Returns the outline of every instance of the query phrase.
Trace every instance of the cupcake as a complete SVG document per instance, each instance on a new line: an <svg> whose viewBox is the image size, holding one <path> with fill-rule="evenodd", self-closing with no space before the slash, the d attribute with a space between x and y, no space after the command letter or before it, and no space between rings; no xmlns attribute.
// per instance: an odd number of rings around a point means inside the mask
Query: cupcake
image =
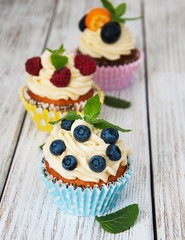
<svg viewBox="0 0 185 240"><path fill-rule="evenodd" d="M79 46L76 53L87 55L93 58L96 62L97 66L96 71L93 76L93 80L104 90L116 90L121 89L127 86L131 81L143 58L143 52L139 49L135 47L133 41L132 34L128 28L124 23L128 20L135 20L141 17L131 18L120 18L126 11L126 3L121 4L115 8L111 3L106 0L101 0L105 8L97 8L93 9L80 20L79 25L80 30L82 31L79 42Z"/></svg>
<svg viewBox="0 0 185 240"><path fill-rule="evenodd" d="M47 122L57 120L63 116L68 112L72 110L77 111L82 111L85 103L87 99L91 98L94 94L98 93L103 104L103 93L97 85L92 80L92 75L97 67L93 59L87 56L76 56L72 53L64 50L63 45L61 45L59 49L55 50L46 49L40 57L34 57L27 60L25 64L25 68L27 73L27 85L23 87L20 92L20 97L24 104L26 109L40 130L49 132L52 130L52 126Z"/></svg>
<svg viewBox="0 0 185 240"><path fill-rule="evenodd" d="M98 95L96 95L88 100L84 109L84 115L79 115L73 111L69 113L58 121L55 125L43 148L43 155L42 159L39 163L39 173L54 201L64 212L74 215L83 216L94 216L98 214L104 214L113 207L121 192L129 178L132 172L131 165L132 165L131 154L131 150L127 148L119 136L118 130L124 132L131 130L125 130L102 119L97 119L100 112L101 104Z"/></svg>

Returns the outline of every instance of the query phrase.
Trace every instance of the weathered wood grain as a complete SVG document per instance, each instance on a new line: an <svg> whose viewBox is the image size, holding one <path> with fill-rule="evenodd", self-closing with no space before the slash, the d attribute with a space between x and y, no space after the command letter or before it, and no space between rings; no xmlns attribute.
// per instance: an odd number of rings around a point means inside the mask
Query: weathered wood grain
<svg viewBox="0 0 185 240"><path fill-rule="evenodd" d="M153 177L157 235L159 239L185 239L185 193L184 189L185 183L185 163L184 159L185 153L185 110L184 106L185 102L185 47L184 43L185 29L185 17L184 13L185 5L185 1L154 1L150 0L145 2L145 23L146 29L148 85L149 111L151 138Z"/></svg>
<svg viewBox="0 0 185 240"><path fill-rule="evenodd" d="M140 214L135 226L125 233L114 235L105 232L100 227L99 223L95 221L93 217L75 217L68 215L57 209L41 181L37 173L37 164L41 156L41 152L37 147L43 143L46 134L39 132L31 121L29 117L26 118L14 158L13 163L1 204L0 215L0 235L2 239L77 239L81 240L92 239L116 239L138 239L147 240L153 238L153 232L150 185L149 157L145 94L145 84L143 72L143 67L141 67L132 84L122 91L112 92L109 94L132 101L132 108L125 110L119 110L103 106L101 116L110 121L123 127L131 128L134 132L127 134L122 134L122 137L133 150L134 168L134 173L131 179L128 183L119 201L113 211L120 209L125 206L134 203L138 203L140 208ZM80 33L77 26L79 19L89 10L94 7L101 6L99 0L93 1L73 1L59 1L54 23L52 27L51 35L49 36L48 47L56 49L63 41L66 48L70 49L77 46L78 37ZM135 41L137 46L142 48L142 30L141 21L129 23L128 24L134 34ZM140 1L129 4L129 11L128 15L138 15L141 11ZM112 1L117 4L121 1Z"/></svg>
<svg viewBox="0 0 185 240"><path fill-rule="evenodd" d="M1 65L0 86L0 120L1 124L0 133L1 138L0 151L1 155L0 160L0 195L3 188L14 151L17 141L25 113L24 108L19 99L19 90L25 83L26 77L24 67L25 60L28 58L39 54L42 50L47 33L53 10L54 4L53 0L47 1L47 5L44 1L25 1L21 0L15 1L12 0L8 1L0 1L0 28L1 50L0 67Z"/></svg>

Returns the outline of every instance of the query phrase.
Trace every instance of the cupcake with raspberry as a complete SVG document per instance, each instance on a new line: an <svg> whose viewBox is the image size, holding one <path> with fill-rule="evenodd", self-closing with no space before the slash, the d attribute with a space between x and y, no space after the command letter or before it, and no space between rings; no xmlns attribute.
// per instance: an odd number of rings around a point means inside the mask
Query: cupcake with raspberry
<svg viewBox="0 0 185 240"><path fill-rule="evenodd" d="M129 178L132 172L131 165L132 165L131 154L131 150L127 148L119 136L119 131L126 132L131 130L125 130L102 119L97 119L101 109L101 105L98 94L88 100L84 109L84 115L79 115L73 111L68 113L65 117L61 118L55 125L43 148L43 155L42 160L39 164L39 172L43 181L56 204L65 212L73 215L84 216L93 216L99 214L103 214L112 208Z"/></svg>
<svg viewBox="0 0 185 240"><path fill-rule="evenodd" d="M126 12L126 3L122 3L115 8L111 3L106 0L101 0L105 8L97 8L93 9L81 19L79 23L79 27L82 32L80 38L79 47L77 50L77 54L84 54L89 56L93 58L96 62L97 66L96 71L93 76L93 80L104 90L114 90L121 89L127 86L131 81L143 58L143 52L139 49L134 46L133 41L132 34L125 24L126 21L139 19L141 17L131 18L124 18L120 17Z"/></svg>
<svg viewBox="0 0 185 240"><path fill-rule="evenodd" d="M63 45L61 45L59 49L55 50L46 49L40 57L34 57L27 60L25 64L25 68L27 73L27 85L22 88L20 92L20 97L24 104L26 109L40 130L49 132L52 130L52 126L47 122L57 120L63 116L68 112L72 110L77 111L82 111L85 103L87 99L91 98L94 94L98 93L103 104L103 94L100 89L92 80L92 75L96 68L95 62L89 56L75 55L64 50Z"/></svg>

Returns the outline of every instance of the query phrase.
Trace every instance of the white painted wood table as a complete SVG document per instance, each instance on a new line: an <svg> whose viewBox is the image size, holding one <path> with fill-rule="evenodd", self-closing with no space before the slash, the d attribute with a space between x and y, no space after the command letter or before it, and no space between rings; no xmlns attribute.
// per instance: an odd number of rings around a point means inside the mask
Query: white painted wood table
<svg viewBox="0 0 185 240"><path fill-rule="evenodd" d="M103 106L102 116L106 119L127 128L131 128L133 132L121 136L133 150L134 172L113 211L120 209L132 203L138 203L140 210L138 219L133 227L128 231L115 235L110 234L101 229L100 224L92 217L75 217L65 214L53 204L52 200L40 179L37 172L37 167L41 154L38 146L44 142L47 134L39 131L26 113L18 95L19 88L26 83L24 64L26 59L41 53L45 47L56 48L63 42L68 51L77 45L80 32L77 26L78 21L88 10L101 5L100 0L60 0L56 1L12 0L0 0L0 47L1 51L0 60L1 71L0 78L0 134L1 138L0 151L0 191L1 195L0 218L0 239L78 239L82 240L91 239L121 239L142 240L157 239L178 240L185 239L185 106L185 46L184 42L185 32L185 1L178 0L174 1L146 0L128 1L128 16L144 15L143 20L126 23L133 32L135 45L145 50L145 60L130 86L123 90L107 93L111 95L132 101L132 105L129 109L121 110ZM119 0L112 3L119 4Z"/></svg>

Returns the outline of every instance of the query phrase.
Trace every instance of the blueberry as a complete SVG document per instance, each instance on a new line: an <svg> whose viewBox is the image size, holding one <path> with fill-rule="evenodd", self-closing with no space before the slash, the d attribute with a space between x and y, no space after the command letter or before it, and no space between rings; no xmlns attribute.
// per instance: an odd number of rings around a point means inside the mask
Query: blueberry
<svg viewBox="0 0 185 240"><path fill-rule="evenodd" d="M121 152L117 145L112 144L108 146L106 150L106 154L109 159L113 161L118 161L121 157Z"/></svg>
<svg viewBox="0 0 185 240"><path fill-rule="evenodd" d="M95 156L94 156L90 159L89 164L90 169L95 172L101 172L105 169L106 165L106 161L105 160L102 156L98 155L97 155Z"/></svg>
<svg viewBox="0 0 185 240"><path fill-rule="evenodd" d="M105 142L106 143L112 144L116 143L119 137L119 135L118 131L112 128L105 128L101 133L101 137Z"/></svg>
<svg viewBox="0 0 185 240"><path fill-rule="evenodd" d="M87 141L90 137L91 133L89 128L87 126L83 125L78 125L80 126L77 126L74 130L73 134L75 139L79 142L83 142Z"/></svg>
<svg viewBox="0 0 185 240"><path fill-rule="evenodd" d="M50 152L54 155L60 155L64 152L66 148L65 144L62 140L56 139L58 140L54 140L50 145Z"/></svg>
<svg viewBox="0 0 185 240"><path fill-rule="evenodd" d="M116 42L119 38L121 33L121 29L120 25L116 22L111 21L107 23L103 26L103 27L101 31L101 37L104 42L109 44L112 43Z"/></svg>
<svg viewBox="0 0 185 240"><path fill-rule="evenodd" d="M67 131L71 130L71 127L74 121L72 121L64 119L61 124L61 128L67 130Z"/></svg>
<svg viewBox="0 0 185 240"><path fill-rule="evenodd" d="M85 15L80 19L79 24L79 28L81 31L85 31L84 30L86 27L85 23L85 19L87 14Z"/></svg>
<svg viewBox="0 0 185 240"><path fill-rule="evenodd" d="M69 171L70 171L74 170L77 166L77 160L74 156L70 155L68 155L64 157L62 161L62 164L63 168Z"/></svg>

